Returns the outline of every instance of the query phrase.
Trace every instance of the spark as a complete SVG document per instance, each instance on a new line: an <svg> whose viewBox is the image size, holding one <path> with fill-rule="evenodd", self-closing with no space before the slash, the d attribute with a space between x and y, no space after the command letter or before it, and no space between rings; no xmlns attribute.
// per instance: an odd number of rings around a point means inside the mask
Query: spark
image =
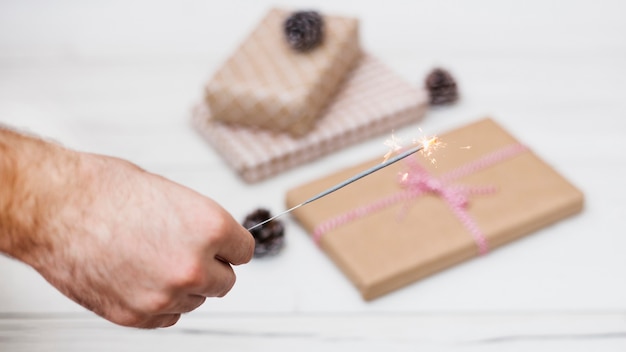
<svg viewBox="0 0 626 352"><path fill-rule="evenodd" d="M388 147L389 148L388 152L384 155L383 160L384 158L383 162L385 162L396 152L402 149L401 140L399 137L397 137L392 133L391 137L384 142L384 145Z"/></svg>
<svg viewBox="0 0 626 352"><path fill-rule="evenodd" d="M421 144L425 147L421 152L432 164L436 164L436 159L432 156L436 150L441 148L446 145L436 136L430 137L423 137L416 142Z"/></svg>
<svg viewBox="0 0 626 352"><path fill-rule="evenodd" d="M421 151L422 155L426 157L432 164L436 164L437 160L433 157L434 151L444 146L444 143L436 136L425 136L422 129L418 128L419 132L422 137L413 140L411 145L419 145L423 146ZM393 132L390 137L383 144L388 147L388 151L383 157L383 163L385 162L397 152L404 149L401 138L397 137Z"/></svg>

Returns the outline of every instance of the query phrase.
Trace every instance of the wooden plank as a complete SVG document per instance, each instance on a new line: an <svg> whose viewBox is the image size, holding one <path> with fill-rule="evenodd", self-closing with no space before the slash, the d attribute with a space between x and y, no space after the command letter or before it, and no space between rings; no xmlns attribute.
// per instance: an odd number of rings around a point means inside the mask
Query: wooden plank
<svg viewBox="0 0 626 352"><path fill-rule="evenodd" d="M158 330L139 330L116 326L94 318L42 316L20 317L1 317L0 322L0 351L107 351L116 350L149 351L166 351L183 348L187 351L223 350L246 351L272 350L277 351L343 351L347 350L376 351L387 349L398 351L414 351L422 348L431 351L553 351L557 350L578 351L600 350L605 351L622 351L626 346L626 321L623 313L562 313L432 314L413 315L401 314L349 314L251 315L247 314L185 317L175 327Z"/></svg>

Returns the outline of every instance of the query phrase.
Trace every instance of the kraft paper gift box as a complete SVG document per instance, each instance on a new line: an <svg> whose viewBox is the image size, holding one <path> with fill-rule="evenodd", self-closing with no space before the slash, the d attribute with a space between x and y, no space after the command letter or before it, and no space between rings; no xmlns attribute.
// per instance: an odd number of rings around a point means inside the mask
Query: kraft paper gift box
<svg viewBox="0 0 626 352"><path fill-rule="evenodd" d="M286 131L295 136L301 136L309 132L315 121L350 70L355 66L361 54L358 31L358 19L322 14L324 21L324 36L320 45L309 51L300 52L289 47L282 25L291 12L278 9L272 9L232 55L214 75L206 86L205 98L214 119L230 123L257 127L277 131Z"/></svg>
<svg viewBox="0 0 626 352"><path fill-rule="evenodd" d="M275 133L271 131L227 124L215 119L211 109L204 103L197 104L192 115L192 124L202 137L218 151L229 165L247 182L256 182L376 135L389 134L395 129L421 119L428 107L428 96L426 92L411 85L370 54L364 54L357 66L349 75L310 132L301 137L294 137L286 133Z"/></svg>
<svg viewBox="0 0 626 352"><path fill-rule="evenodd" d="M371 300L434 273L484 253L580 211L583 206L583 194L527 147L523 146L492 119L484 119L442 135L439 139L450 146L434 153L437 163L433 164L419 153L378 171L342 189L293 211L294 216L359 290L365 300ZM369 167L381 162L379 158L338 172L288 191L285 202L289 208Z"/></svg>

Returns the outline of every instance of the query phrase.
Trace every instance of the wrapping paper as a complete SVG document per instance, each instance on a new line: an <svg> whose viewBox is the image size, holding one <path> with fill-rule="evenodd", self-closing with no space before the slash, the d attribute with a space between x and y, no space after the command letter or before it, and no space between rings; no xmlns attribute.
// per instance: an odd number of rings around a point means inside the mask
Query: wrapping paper
<svg viewBox="0 0 626 352"><path fill-rule="evenodd" d="M428 96L424 90L413 87L370 54L365 54L357 66L349 75L310 132L301 137L295 137L287 133L277 133L262 129L231 125L216 120L206 103L200 103L194 109L192 116L192 123L195 128L223 157L226 162L247 182L256 182L376 135L389 134L395 129L412 122L420 121L428 107Z"/></svg>
<svg viewBox="0 0 626 352"><path fill-rule="evenodd" d="M288 46L283 29L283 24L290 12L273 8L265 17L257 27L215 74L206 87L206 101L211 110L214 119L235 124L259 127L275 131L286 131L295 136L301 136L309 132L320 113L348 73L356 64L361 54L358 31L358 20L351 18L323 15L325 24L322 44L310 51L302 52L295 51Z"/></svg>
<svg viewBox="0 0 626 352"><path fill-rule="evenodd" d="M523 146L492 119L484 119L440 136L448 146L434 153L437 161L434 165L420 153L387 167L319 200L296 209L293 214L305 229L317 239L319 245L357 287L365 300L370 300L409 284L419 279L479 255L580 211L583 206L583 194L527 147ZM286 196L286 207L291 207L371 166L381 162L379 158L338 172L290 190ZM407 176L417 181L407 186Z"/></svg>

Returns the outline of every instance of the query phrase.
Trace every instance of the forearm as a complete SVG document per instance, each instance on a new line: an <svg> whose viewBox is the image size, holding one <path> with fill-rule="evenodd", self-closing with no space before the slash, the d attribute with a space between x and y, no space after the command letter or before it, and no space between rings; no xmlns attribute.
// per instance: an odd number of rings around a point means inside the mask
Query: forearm
<svg viewBox="0 0 626 352"><path fill-rule="evenodd" d="M22 134L0 126L0 252L32 264L32 259L43 251L52 250L53 242L51 236L57 235L51 225L69 193L69 180L67 176L77 171L79 158L76 152L70 151L56 144Z"/></svg>

